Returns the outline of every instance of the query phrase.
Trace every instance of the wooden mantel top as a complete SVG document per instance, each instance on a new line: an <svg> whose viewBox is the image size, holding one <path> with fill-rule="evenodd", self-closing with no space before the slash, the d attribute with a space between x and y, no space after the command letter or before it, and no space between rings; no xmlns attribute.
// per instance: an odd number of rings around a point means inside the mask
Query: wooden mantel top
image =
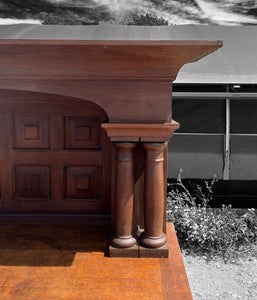
<svg viewBox="0 0 257 300"><path fill-rule="evenodd" d="M196 61L221 47L223 41L203 41L162 39L163 33L153 34L154 29L144 28L146 38L139 39L135 32L143 30L137 26L99 26L64 26L23 26L19 27L5 26L0 31L0 65L1 73L0 78L26 78L59 79L108 79L161 79L174 80L179 69L186 63ZM130 40L134 35L136 40ZM161 30L167 30L164 26ZM121 33L124 34L121 40Z"/></svg>
<svg viewBox="0 0 257 300"><path fill-rule="evenodd" d="M175 26L161 26L152 27L107 25L101 26L58 26L21 25L17 26L0 26L0 89L4 89L60 95L90 101L100 106L107 113L110 123L170 123L172 119L171 114L171 82L175 79L180 68L186 63L196 61L221 47L223 42L217 41L180 39Z"/></svg>

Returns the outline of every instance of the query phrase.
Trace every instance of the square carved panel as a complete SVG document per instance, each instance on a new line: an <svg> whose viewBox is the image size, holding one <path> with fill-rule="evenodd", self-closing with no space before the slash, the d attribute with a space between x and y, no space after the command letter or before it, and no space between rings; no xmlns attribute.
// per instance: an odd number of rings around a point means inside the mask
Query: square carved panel
<svg viewBox="0 0 257 300"><path fill-rule="evenodd" d="M97 166L86 166L80 167L76 166L66 167L66 199L96 199L100 198L100 168Z"/></svg>
<svg viewBox="0 0 257 300"><path fill-rule="evenodd" d="M19 149L49 149L49 127L48 116L43 115L39 116L31 115L14 115L13 118L13 128L12 133L13 143L13 147Z"/></svg>
<svg viewBox="0 0 257 300"><path fill-rule="evenodd" d="M16 166L13 168L14 178L14 200L48 200L50 197L50 167L46 166Z"/></svg>
<svg viewBox="0 0 257 300"><path fill-rule="evenodd" d="M65 116L65 131L66 149L97 149L101 147L100 134L100 119L95 117L68 116Z"/></svg>

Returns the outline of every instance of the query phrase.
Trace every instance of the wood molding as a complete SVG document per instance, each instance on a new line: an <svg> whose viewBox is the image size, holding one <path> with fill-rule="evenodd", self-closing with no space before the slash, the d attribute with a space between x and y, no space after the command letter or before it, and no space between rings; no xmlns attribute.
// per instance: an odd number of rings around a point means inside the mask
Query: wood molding
<svg viewBox="0 0 257 300"><path fill-rule="evenodd" d="M14 78L35 78L68 79L77 78L86 80L94 78L99 79L105 79L122 78L126 79L155 78L160 78L174 80L179 70L185 63L196 61L222 47L222 41L194 41L190 40L150 41L135 41L131 40L117 41L109 41L103 40L95 41L91 40L77 41L67 40L11 39L0 39L0 58L1 78L7 78L11 80Z"/></svg>
<svg viewBox="0 0 257 300"><path fill-rule="evenodd" d="M152 123L150 124L136 123L128 124L120 123L101 123L102 128L106 131L108 136L109 136L111 141L115 141L120 142L124 141L129 142L161 142L168 141L171 136L173 135L174 131L178 129L180 125L175 121L173 119L171 123L156 124Z"/></svg>

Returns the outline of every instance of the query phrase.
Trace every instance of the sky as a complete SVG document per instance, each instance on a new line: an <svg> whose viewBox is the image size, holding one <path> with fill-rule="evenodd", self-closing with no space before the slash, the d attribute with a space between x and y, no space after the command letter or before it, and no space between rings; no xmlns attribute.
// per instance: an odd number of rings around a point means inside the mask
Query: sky
<svg viewBox="0 0 257 300"><path fill-rule="evenodd" d="M0 0L0 24L31 23L41 24L42 20L39 14L42 12L58 14L58 10L54 8L59 7L59 12L67 11L72 9L85 14L94 19L101 22L105 22L109 19L114 23L119 23L133 13L140 14L150 13L166 19L173 25L188 24L228 25L257 25L257 0L227 0L223 1L219 0L130 0L36 0L38 1L30 0L17 1L15 0Z"/></svg>

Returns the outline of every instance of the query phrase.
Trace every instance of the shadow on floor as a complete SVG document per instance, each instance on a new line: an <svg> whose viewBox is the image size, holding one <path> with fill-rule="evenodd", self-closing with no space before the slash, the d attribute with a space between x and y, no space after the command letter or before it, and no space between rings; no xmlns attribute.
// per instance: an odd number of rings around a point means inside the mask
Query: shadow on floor
<svg viewBox="0 0 257 300"><path fill-rule="evenodd" d="M71 226L62 225L0 225L0 266L71 266L73 262L75 255L80 252L100 252L106 255L108 242L110 234L108 226L96 226L74 225Z"/></svg>

